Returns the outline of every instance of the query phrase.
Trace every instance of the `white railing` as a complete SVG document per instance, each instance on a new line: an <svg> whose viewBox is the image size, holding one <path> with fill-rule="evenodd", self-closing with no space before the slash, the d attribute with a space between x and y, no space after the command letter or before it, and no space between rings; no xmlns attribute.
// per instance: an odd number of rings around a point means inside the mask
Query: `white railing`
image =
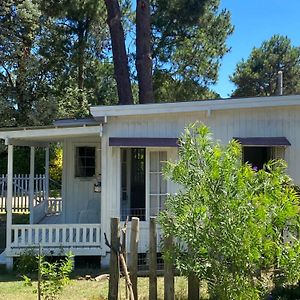
<svg viewBox="0 0 300 300"><path fill-rule="evenodd" d="M13 188L12 211L14 212L29 212L29 174L19 174L13 176ZM45 200L46 192L46 176L41 174L34 177L34 207ZM0 177L0 212L6 212L6 204L7 182L7 176L3 174Z"/></svg>
<svg viewBox="0 0 300 300"><path fill-rule="evenodd" d="M49 198L48 200L48 204L47 213L50 214L56 214L61 213L63 209L62 204L63 206L62 199L63 198Z"/></svg>
<svg viewBox="0 0 300 300"><path fill-rule="evenodd" d="M12 225L12 239L10 247L13 248L38 247L40 244L43 248L68 247L100 247L101 239L101 224L34 224L32 225Z"/></svg>

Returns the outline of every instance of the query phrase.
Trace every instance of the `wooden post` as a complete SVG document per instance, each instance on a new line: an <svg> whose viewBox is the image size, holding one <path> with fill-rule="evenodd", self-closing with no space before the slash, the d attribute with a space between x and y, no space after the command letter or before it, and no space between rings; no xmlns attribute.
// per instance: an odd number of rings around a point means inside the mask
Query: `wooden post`
<svg viewBox="0 0 300 300"><path fill-rule="evenodd" d="M127 266L126 261L127 263L126 243L126 234L128 222L128 216L127 218L122 229L121 230L121 249L120 260L122 267L122 268L124 271L124 272L128 272L127 270ZM126 300L128 299L128 284L125 284L125 296ZM128 280L125 273L125 278L127 283L129 278L129 272L128 275ZM126 269L126 271L124 267L122 266L125 265ZM132 290L132 286L131 286L131 290ZM131 282L130 281L130 286L131 284ZM124 263L123 261L124 259Z"/></svg>
<svg viewBox="0 0 300 300"><path fill-rule="evenodd" d="M156 222L156 218L154 217L150 217L150 221L149 242L149 300L156 300L157 298L157 243Z"/></svg>
<svg viewBox="0 0 300 300"><path fill-rule="evenodd" d="M29 187L29 199L30 217L30 224L33 224L34 222L34 182L35 156L35 149L32 145L30 148L30 168Z"/></svg>
<svg viewBox="0 0 300 300"><path fill-rule="evenodd" d="M41 280L42 282L41 271L41 244L39 244L39 248L38 263L38 284L37 288L38 300L41 300Z"/></svg>
<svg viewBox="0 0 300 300"><path fill-rule="evenodd" d="M199 281L195 274L190 274L188 277L188 300L199 300L200 295L199 290Z"/></svg>
<svg viewBox="0 0 300 300"><path fill-rule="evenodd" d="M130 266L129 268L130 272L130 276L132 284L134 299L138 299L137 282L138 261L138 251L139 231L139 218L133 217L131 223L131 228L130 249Z"/></svg>
<svg viewBox="0 0 300 300"><path fill-rule="evenodd" d="M173 266L172 262L168 262L167 260L164 260L164 300L174 300L174 275ZM172 249L173 244L172 237L168 236L164 238L165 247L166 251L171 251Z"/></svg>
<svg viewBox="0 0 300 300"><path fill-rule="evenodd" d="M120 260L123 270L125 276L126 286L128 288L130 297L129 299L131 300L135 300L133 292L132 285L128 271L124 255L122 254L124 253L120 253ZM126 299L128 299L127 294L127 288L126 291Z"/></svg>
<svg viewBox="0 0 300 300"><path fill-rule="evenodd" d="M7 175L7 186L6 207L7 212L6 221L6 249L7 249L9 253L11 249L12 235L12 208L13 188L13 145L8 145L8 154ZM14 238L17 239L17 237Z"/></svg>
<svg viewBox="0 0 300 300"><path fill-rule="evenodd" d="M118 253L119 255L120 239L120 225L119 218L111 218L111 242L110 263L110 269L109 290L108 299L111 300L117 300L118 298L119 276L119 258Z"/></svg>
<svg viewBox="0 0 300 300"><path fill-rule="evenodd" d="M48 201L49 197L49 147L46 147L45 150L45 195L44 193L45 201L49 202ZM46 207L48 210L48 203L46 203Z"/></svg>

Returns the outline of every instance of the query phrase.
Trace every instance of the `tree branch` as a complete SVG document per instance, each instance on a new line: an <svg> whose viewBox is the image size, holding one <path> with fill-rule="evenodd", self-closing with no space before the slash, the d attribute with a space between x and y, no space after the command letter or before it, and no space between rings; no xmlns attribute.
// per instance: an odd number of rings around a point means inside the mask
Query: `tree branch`
<svg viewBox="0 0 300 300"><path fill-rule="evenodd" d="M7 68L3 65L2 66L3 68L6 72L8 79L9 82L12 88L13 87L14 89L15 86L12 79L11 75Z"/></svg>

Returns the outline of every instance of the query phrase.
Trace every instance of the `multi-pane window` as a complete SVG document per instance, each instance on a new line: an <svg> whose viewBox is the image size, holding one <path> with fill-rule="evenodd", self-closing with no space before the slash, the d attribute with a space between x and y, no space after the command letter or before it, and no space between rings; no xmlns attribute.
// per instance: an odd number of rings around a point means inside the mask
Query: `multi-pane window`
<svg viewBox="0 0 300 300"><path fill-rule="evenodd" d="M138 217L142 220L145 220L146 206L145 196L146 192L145 183L145 175L146 153L146 148L125 148L121 150L121 215L121 219L124 220L128 217Z"/></svg>
<svg viewBox="0 0 300 300"><path fill-rule="evenodd" d="M149 196L150 204L150 216L156 216L160 210L164 209L164 204L167 194L167 183L162 174L163 168L165 163L167 159L167 151L150 151L150 169L149 173L150 179L150 192Z"/></svg>
<svg viewBox="0 0 300 300"><path fill-rule="evenodd" d="M95 176L95 147L76 147L75 168L75 176L78 177L91 177Z"/></svg>

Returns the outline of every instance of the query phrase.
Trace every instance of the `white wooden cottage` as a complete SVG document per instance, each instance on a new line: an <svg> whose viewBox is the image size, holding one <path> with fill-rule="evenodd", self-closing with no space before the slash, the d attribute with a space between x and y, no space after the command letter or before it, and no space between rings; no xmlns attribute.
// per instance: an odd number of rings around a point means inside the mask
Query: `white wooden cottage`
<svg viewBox="0 0 300 300"><path fill-rule="evenodd" d="M55 121L53 126L34 128L1 129L0 136L8 147L7 208L7 232L6 249L2 256L6 261L7 267L11 266L13 257L18 255L27 248L33 248L41 244L46 254L50 252L58 255L69 250L78 256L101 256L104 265L107 261L109 250L105 244L103 233L110 234L110 218L115 217L138 216L141 220L140 252L145 253L148 248L148 235L149 217L157 214L162 207L167 194L175 192L177 188L174 183L165 181L162 177L162 161L175 160L177 155L177 140L186 125L197 120L207 124L211 129L215 138L225 144L234 137L240 140L244 153L244 160L258 167L271 158L282 157L289 163L288 172L293 178L296 184L300 184L300 95L284 96L202 101L120 106L103 106L91 107L91 119ZM35 201L35 195L32 189L30 195L30 225L12 225L13 173L13 146L31 146L31 168L30 177L31 187L34 179L34 147L44 147L46 152L46 183L49 177L49 143L61 143L63 148L62 208L56 215L45 215L48 205L47 190L43 201Z"/></svg>

